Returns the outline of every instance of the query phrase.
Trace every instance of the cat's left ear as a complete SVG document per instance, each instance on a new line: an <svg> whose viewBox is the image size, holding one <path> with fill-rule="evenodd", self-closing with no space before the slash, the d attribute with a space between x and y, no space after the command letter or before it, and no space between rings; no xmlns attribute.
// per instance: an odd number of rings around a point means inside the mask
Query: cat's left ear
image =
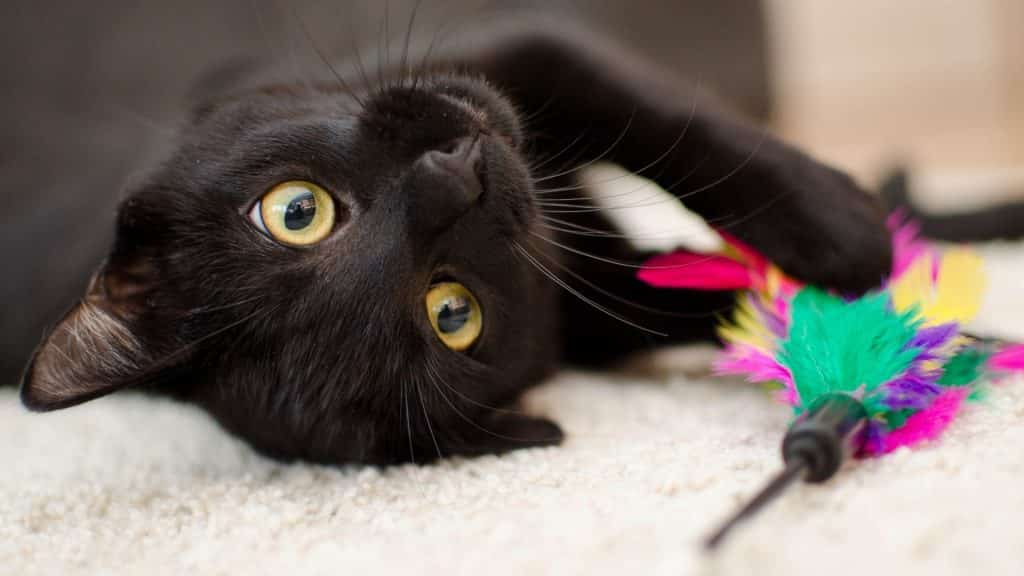
<svg viewBox="0 0 1024 576"><path fill-rule="evenodd" d="M157 341L164 338L157 334L147 334L141 329L144 304L156 281L156 270L146 259L137 257L128 262L114 255L94 276L85 295L45 337L35 352L25 374L21 389L21 400L30 410L47 411L68 407L102 396L121 388L150 381L164 363L155 361L158 351L167 349Z"/></svg>

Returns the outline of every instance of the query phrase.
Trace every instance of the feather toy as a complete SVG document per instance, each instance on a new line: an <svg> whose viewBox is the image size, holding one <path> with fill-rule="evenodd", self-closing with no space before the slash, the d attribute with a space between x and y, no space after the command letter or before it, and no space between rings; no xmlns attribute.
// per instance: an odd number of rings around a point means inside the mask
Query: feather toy
<svg viewBox="0 0 1024 576"><path fill-rule="evenodd" d="M720 324L719 334L726 347L715 364L715 373L741 376L774 389L776 398L792 407L796 418L782 444L786 468L771 484L707 543L713 549L734 525L749 516L797 479L821 483L836 473L846 456L872 457L937 439L959 414L965 402L981 397L986 386L1009 373L1024 372L1024 348L970 337L963 329L980 308L984 285L983 264L979 256L965 248L940 249L920 239L917 226L896 213L888 219L893 239L894 264L891 276L882 288L855 299L798 283L740 241L723 234L725 249L717 256L680 251L654 257L638 272L639 279L655 287L706 290L741 290L732 318Z"/></svg>

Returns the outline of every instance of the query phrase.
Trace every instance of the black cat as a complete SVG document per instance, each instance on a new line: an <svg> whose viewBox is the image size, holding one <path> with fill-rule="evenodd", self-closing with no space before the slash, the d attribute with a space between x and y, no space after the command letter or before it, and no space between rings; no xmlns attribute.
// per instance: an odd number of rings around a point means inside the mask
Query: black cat
<svg viewBox="0 0 1024 576"><path fill-rule="evenodd" d="M915 202L910 186L907 172L900 170L888 175L881 187L882 197L891 210L899 210L920 225L922 234L933 239L951 242L987 242L997 240L1013 240L1024 238L1024 202L1006 202L970 211L939 213L933 213L923 209Z"/></svg>
<svg viewBox="0 0 1024 576"><path fill-rule="evenodd" d="M68 407L128 387L148 387L195 403L267 455L325 462L389 463L557 444L563 436L556 423L507 408L562 363L600 365L640 349L713 337L714 314L728 309L733 295L653 290L635 280L635 266L645 260L609 224L577 183L578 170L603 159L652 178L707 220L759 249L796 278L854 293L879 285L890 267L889 239L879 206L848 177L718 110L696 91L600 37L530 24L498 31L472 49L422 65L406 53L391 73L372 83L359 73L318 84L271 85L239 92L201 105L179 136L171 157L138 183L120 207L115 245L82 300L44 339L27 369L20 395L34 411ZM641 201L627 194L620 205Z"/></svg>

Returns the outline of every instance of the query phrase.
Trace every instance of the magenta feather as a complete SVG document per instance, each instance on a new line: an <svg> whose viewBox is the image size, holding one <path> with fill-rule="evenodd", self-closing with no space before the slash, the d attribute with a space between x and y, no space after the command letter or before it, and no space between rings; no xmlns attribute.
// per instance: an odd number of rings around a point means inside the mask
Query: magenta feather
<svg viewBox="0 0 1024 576"><path fill-rule="evenodd" d="M789 371L772 356L751 346L733 345L730 350L715 361L713 368L715 375L740 375L745 376L747 381L753 383L766 383L775 382L783 385L783 389L779 391L778 400L792 406L799 404L799 397Z"/></svg>
<svg viewBox="0 0 1024 576"><path fill-rule="evenodd" d="M988 364L991 369L1002 372L1024 372L1024 345L1013 345L1002 349L993 355Z"/></svg>
<svg viewBox="0 0 1024 576"><path fill-rule="evenodd" d="M913 221L907 219L902 211L895 211L889 217L887 223L892 235L893 251L893 264L892 277L899 277L916 262L923 257L928 257L935 254L934 248L920 238L920 225Z"/></svg>
<svg viewBox="0 0 1024 576"><path fill-rule="evenodd" d="M970 393L970 388L950 388L940 394L926 407L908 418L903 426L889 431L884 435L880 437L880 445L873 446L869 444L867 452L875 455L887 454L901 447L912 447L919 444L936 439L947 429L959 413L964 401Z"/></svg>
<svg viewBox="0 0 1024 576"><path fill-rule="evenodd" d="M652 257L638 274L639 279L652 286L662 288L668 288L706 290L744 290L754 287L754 281L750 268L745 264L725 256L700 254L686 251L679 251Z"/></svg>

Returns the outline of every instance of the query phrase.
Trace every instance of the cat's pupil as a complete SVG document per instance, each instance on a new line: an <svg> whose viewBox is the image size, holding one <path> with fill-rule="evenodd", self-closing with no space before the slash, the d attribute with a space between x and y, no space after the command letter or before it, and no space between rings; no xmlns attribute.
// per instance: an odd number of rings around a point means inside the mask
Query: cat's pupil
<svg viewBox="0 0 1024 576"><path fill-rule="evenodd" d="M285 211L284 220L285 227L290 230L300 230L309 226L315 217L317 208L315 198L311 190L298 195L290 201Z"/></svg>
<svg viewBox="0 0 1024 576"><path fill-rule="evenodd" d="M438 314L437 321L438 328L442 333L449 334L456 332L464 326L468 321L472 311L470 303L468 299L461 297L453 297L446 301Z"/></svg>

